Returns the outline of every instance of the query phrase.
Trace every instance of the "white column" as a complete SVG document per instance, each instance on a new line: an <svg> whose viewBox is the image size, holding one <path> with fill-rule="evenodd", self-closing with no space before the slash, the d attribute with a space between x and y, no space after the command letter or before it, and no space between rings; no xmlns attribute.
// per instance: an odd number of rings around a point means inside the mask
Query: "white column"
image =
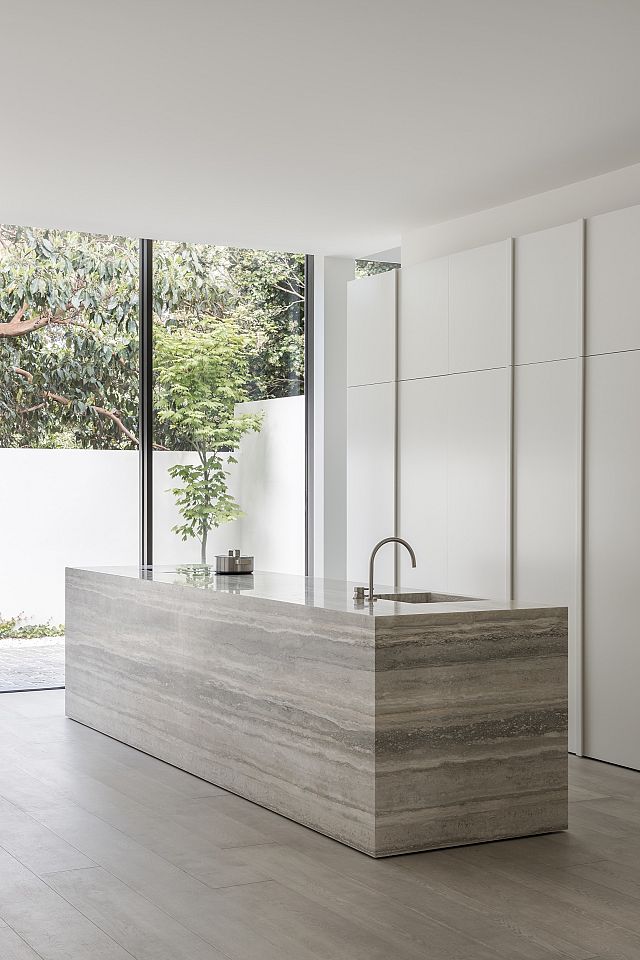
<svg viewBox="0 0 640 960"><path fill-rule="evenodd" d="M314 265L314 572L314 576L346 579L346 505L347 339L347 283L354 278L355 263L352 258L315 256Z"/></svg>

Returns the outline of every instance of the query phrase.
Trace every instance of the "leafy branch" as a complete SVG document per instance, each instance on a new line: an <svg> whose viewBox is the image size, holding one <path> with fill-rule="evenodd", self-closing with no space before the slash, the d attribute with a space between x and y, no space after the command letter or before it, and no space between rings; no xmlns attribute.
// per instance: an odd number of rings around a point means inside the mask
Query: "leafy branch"
<svg viewBox="0 0 640 960"><path fill-rule="evenodd" d="M169 468L170 477L181 482L171 489L184 521L172 529L184 541L193 538L200 541L202 562L206 564L208 537L212 529L243 516L241 508L228 490L227 464L235 462L233 455L245 434L261 429L262 415L235 413L235 405L245 399L251 339L241 332L233 318L223 321L210 317L202 317L199 329L167 328L157 323L154 332L156 381L157 389L155 404L157 420L171 432L185 439L189 448L198 452L197 464L175 464Z"/></svg>

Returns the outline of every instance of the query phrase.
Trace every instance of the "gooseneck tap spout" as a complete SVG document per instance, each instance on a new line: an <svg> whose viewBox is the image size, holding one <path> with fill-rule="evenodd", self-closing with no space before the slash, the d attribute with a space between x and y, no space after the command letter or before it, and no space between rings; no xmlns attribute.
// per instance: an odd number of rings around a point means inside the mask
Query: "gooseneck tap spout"
<svg viewBox="0 0 640 960"><path fill-rule="evenodd" d="M406 548L410 555L413 569L416 567L416 557L413 549L407 541L401 538L395 537L388 537L378 542L373 549L370 557L369 566L369 578L368 599L369 603L373 603L376 598L374 591L374 563L377 552L382 546L388 543L398 543L402 545Z"/></svg>

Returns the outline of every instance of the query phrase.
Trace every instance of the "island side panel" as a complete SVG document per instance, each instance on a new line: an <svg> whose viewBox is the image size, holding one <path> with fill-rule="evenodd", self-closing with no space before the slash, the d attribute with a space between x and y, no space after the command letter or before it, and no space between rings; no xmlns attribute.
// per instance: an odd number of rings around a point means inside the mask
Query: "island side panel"
<svg viewBox="0 0 640 960"><path fill-rule="evenodd" d="M67 678L66 715L229 790L369 853L373 852L375 787L374 758L374 621L286 604L70 569L67 576Z"/></svg>
<svg viewBox="0 0 640 960"><path fill-rule="evenodd" d="M426 618L388 618L377 621L376 648L376 855L384 855L557 831L567 828L567 615L565 609L492 613L482 612Z"/></svg>

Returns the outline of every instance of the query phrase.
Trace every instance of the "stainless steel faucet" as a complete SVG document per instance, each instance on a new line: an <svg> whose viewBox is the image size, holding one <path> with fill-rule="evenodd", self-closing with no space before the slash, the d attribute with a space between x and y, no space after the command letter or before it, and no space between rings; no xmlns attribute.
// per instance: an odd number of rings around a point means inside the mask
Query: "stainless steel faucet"
<svg viewBox="0 0 640 960"><path fill-rule="evenodd" d="M416 557L413 549L407 541L401 538L395 537L388 537L378 542L373 549L370 557L369 566L369 576L368 599L369 603L373 603L377 599L374 592L374 565L375 557L379 549L384 545L391 542L403 545L408 551L410 555L413 569L416 567Z"/></svg>

